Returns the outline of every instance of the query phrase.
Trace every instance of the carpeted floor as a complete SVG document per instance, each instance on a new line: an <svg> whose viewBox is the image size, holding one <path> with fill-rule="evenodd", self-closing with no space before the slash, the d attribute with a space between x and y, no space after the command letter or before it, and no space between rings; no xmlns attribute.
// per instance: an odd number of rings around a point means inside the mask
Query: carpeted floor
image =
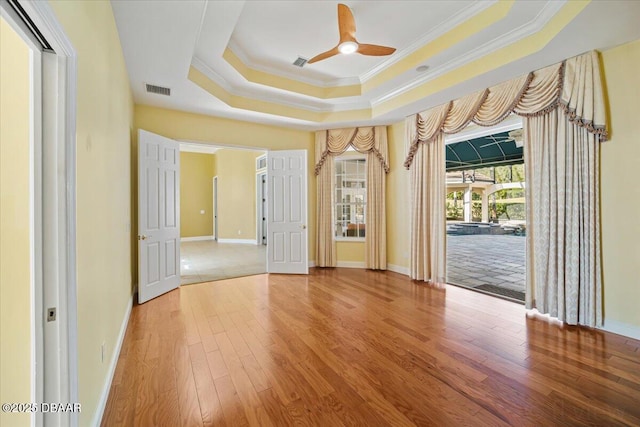
<svg viewBox="0 0 640 427"><path fill-rule="evenodd" d="M250 244L220 243L211 240L207 241L181 242L181 284L184 285L266 273L266 246Z"/></svg>

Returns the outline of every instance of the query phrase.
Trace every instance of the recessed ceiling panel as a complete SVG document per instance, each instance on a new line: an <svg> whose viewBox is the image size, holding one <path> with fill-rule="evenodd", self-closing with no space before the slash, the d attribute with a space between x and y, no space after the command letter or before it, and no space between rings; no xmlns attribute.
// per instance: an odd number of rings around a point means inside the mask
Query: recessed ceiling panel
<svg viewBox="0 0 640 427"><path fill-rule="evenodd" d="M301 77L330 83L336 80L358 78L388 58L358 55L339 55L323 61L305 65L301 70L291 64L300 56L309 59L336 46L339 39L337 8L338 1L271 1L266 8L264 2L246 2L232 34L230 46L238 56L248 61L248 65L283 74L298 73ZM384 45L397 48L396 55L422 38L426 33L462 13L477 1L389 1L345 2L351 8L356 24L356 38L360 43Z"/></svg>

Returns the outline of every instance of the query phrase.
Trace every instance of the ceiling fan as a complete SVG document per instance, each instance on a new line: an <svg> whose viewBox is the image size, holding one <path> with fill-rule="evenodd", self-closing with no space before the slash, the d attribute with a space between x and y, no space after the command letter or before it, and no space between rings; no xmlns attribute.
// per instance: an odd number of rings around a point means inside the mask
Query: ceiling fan
<svg viewBox="0 0 640 427"><path fill-rule="evenodd" d="M482 145L478 148L483 148L489 146L509 142L514 141L517 148L523 147L523 129L517 129L509 132L507 136L489 136L494 139L494 142Z"/></svg>
<svg viewBox="0 0 640 427"><path fill-rule="evenodd" d="M384 56L392 54L397 49L389 47L369 44L363 44L358 42L355 37L356 27L353 15L349 7L344 4L338 4L338 22L340 37L339 44L332 49L315 56L308 61L309 64L329 58L340 53L345 54L350 54L356 52L363 55L374 56Z"/></svg>

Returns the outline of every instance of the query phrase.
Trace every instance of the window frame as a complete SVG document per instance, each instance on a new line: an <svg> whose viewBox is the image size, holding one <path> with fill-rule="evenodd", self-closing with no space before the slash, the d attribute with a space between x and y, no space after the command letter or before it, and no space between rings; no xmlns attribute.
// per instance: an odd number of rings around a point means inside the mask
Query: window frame
<svg viewBox="0 0 640 427"><path fill-rule="evenodd" d="M366 199L366 193L368 185L367 168L367 155L356 151L347 150L349 151L333 159L335 168L334 176L333 195L333 204L332 208L335 216L332 226L332 233L334 241L339 242L364 242L366 238L366 226L367 222L366 207L368 202ZM337 215L337 211L338 203L342 203L337 201L337 178L338 174L337 167L337 162L347 160L364 160L364 182L365 200L363 204L364 214L365 237L351 236L337 236L337 231L336 227L338 222Z"/></svg>

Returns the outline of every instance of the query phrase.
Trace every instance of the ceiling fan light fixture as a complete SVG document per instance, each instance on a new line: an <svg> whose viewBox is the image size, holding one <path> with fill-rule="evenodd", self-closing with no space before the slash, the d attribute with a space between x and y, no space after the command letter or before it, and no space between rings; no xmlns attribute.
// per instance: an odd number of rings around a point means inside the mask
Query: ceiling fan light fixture
<svg viewBox="0 0 640 427"><path fill-rule="evenodd" d="M352 13L350 9L347 5L340 3L338 6L338 28L340 36L340 40L338 45L327 51L319 54L309 60L307 64L312 64L316 62L330 58L341 53L346 55L355 53L356 52L361 55L370 56L385 56L393 54L396 50L395 48L384 46L369 44L359 44L356 40L355 34L356 30L355 21Z"/></svg>
<svg viewBox="0 0 640 427"><path fill-rule="evenodd" d="M338 49L342 54L351 54L357 51L358 49L358 45L356 42L352 41L346 41L339 44Z"/></svg>

